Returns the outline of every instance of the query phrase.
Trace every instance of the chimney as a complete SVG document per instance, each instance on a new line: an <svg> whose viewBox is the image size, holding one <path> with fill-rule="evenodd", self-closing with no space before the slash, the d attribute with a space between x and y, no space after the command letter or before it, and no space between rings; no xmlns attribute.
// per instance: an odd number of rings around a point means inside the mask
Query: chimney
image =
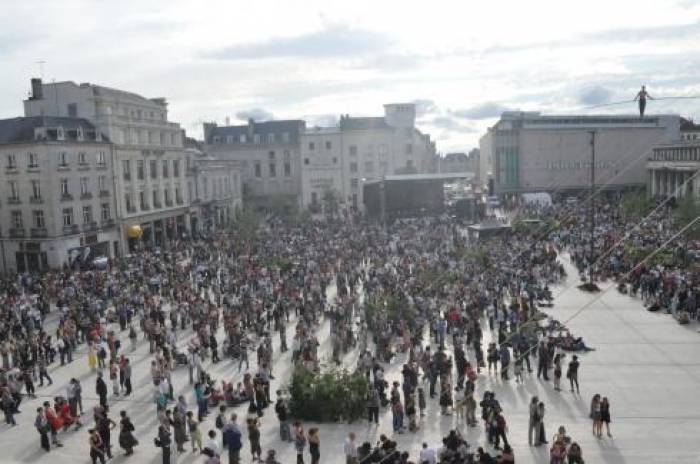
<svg viewBox="0 0 700 464"><path fill-rule="evenodd" d="M43 99L43 95L42 78L32 78L31 81L32 96L29 98L32 100L39 100Z"/></svg>
<svg viewBox="0 0 700 464"><path fill-rule="evenodd" d="M249 118L248 121L248 137L251 141L253 138L255 125L255 121L251 118Z"/></svg>
<svg viewBox="0 0 700 464"><path fill-rule="evenodd" d="M225 124L226 126L230 126L230 118L231 117L227 116L225 118Z"/></svg>

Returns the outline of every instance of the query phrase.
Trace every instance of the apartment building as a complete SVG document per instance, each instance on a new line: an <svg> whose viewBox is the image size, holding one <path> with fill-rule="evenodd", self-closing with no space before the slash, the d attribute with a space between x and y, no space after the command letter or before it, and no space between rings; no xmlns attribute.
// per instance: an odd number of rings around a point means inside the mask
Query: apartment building
<svg viewBox="0 0 700 464"><path fill-rule="evenodd" d="M89 120L72 117L53 117L37 116L0 120L0 262L3 272L37 272L94 259L99 256L113 256L119 252L119 234L115 221L116 207L114 189L113 145Z"/></svg>
<svg viewBox="0 0 700 464"><path fill-rule="evenodd" d="M190 198L185 190L190 172L187 168L187 156L183 146L183 135L179 124L168 121L168 104L164 98L146 98L134 93L88 83L77 84L69 81L46 84L39 79L32 79L32 94L24 103L25 116L45 116L81 118L89 121L113 143L116 207L116 215L120 232L120 245L124 253L138 246L167 246L168 241L189 231ZM139 230L139 237L130 236L132 230Z"/></svg>

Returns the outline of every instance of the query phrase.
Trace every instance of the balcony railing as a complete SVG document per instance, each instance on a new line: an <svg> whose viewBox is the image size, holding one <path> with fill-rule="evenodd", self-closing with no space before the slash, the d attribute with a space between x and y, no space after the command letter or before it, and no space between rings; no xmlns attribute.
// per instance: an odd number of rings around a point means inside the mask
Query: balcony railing
<svg viewBox="0 0 700 464"><path fill-rule="evenodd" d="M81 200L92 199L93 196L91 192L84 192L86 193L81 193L81 197L80 198Z"/></svg>
<svg viewBox="0 0 700 464"><path fill-rule="evenodd" d="M115 220L111 218L109 218L102 221L102 227L105 228L110 228L115 226Z"/></svg>
<svg viewBox="0 0 700 464"><path fill-rule="evenodd" d="M64 235L76 234L79 233L79 228L77 224L72 224L74 225L67 225L63 227L63 231Z"/></svg>
<svg viewBox="0 0 700 464"><path fill-rule="evenodd" d="M30 203L33 204L42 204L43 202L43 198L41 197L30 197Z"/></svg>
<svg viewBox="0 0 700 464"><path fill-rule="evenodd" d="M44 227L40 227L42 228L33 228L30 230L30 234L32 238L45 238L48 236L48 232L46 228Z"/></svg>
<svg viewBox="0 0 700 464"><path fill-rule="evenodd" d="M92 231L97 230L97 222L93 221L89 221L91 222L84 223L83 226L83 230L86 231Z"/></svg>
<svg viewBox="0 0 700 464"><path fill-rule="evenodd" d="M8 204L12 204L17 205L15 204L20 204L21 202L19 197L11 197L9 198L8 199Z"/></svg>
<svg viewBox="0 0 700 464"><path fill-rule="evenodd" d="M109 197L110 193L108 190L101 190L99 193L100 198Z"/></svg>
<svg viewBox="0 0 700 464"><path fill-rule="evenodd" d="M26 233L24 228L11 228L9 231L9 237L14 238L24 238Z"/></svg>
<svg viewBox="0 0 700 464"><path fill-rule="evenodd" d="M69 194L62 194L60 198L61 201L73 201L74 199L73 195Z"/></svg>

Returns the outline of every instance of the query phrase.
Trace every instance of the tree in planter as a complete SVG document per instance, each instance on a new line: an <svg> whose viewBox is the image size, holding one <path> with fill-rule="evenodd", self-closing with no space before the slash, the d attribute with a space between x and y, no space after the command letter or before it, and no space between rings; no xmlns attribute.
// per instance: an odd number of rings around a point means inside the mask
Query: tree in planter
<svg viewBox="0 0 700 464"><path fill-rule="evenodd" d="M366 408L366 396L369 389L369 383L364 375L360 371L352 372L334 367L323 369L319 372L310 371L302 366L298 366L294 369L289 386L290 398L290 410L293 417L298 419L319 422L339 422L344 421L351 422L364 416Z"/></svg>
<svg viewBox="0 0 700 464"><path fill-rule="evenodd" d="M324 190L322 198L323 208L324 212L331 218L334 218L337 214L339 209L339 205L338 194L336 190L331 188L328 188Z"/></svg>

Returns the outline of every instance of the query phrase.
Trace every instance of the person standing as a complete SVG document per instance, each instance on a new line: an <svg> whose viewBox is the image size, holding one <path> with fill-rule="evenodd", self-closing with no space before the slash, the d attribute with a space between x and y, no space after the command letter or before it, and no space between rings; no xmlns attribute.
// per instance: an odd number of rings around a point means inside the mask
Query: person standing
<svg viewBox="0 0 700 464"><path fill-rule="evenodd" d="M643 118L646 106L646 102L647 98L653 99L646 90L645 85L642 85L640 90L635 97L633 101L638 101L639 112L640 114L640 118Z"/></svg>
<svg viewBox="0 0 700 464"><path fill-rule="evenodd" d="M50 445L49 438L48 434L50 430L50 426L42 408L37 408L37 414L34 425L37 431L40 435L40 444L42 448L48 452L50 449Z"/></svg>
<svg viewBox="0 0 700 464"><path fill-rule="evenodd" d="M311 458L311 464L320 464L320 437L318 428L315 427L310 429L308 434L309 450Z"/></svg>
<svg viewBox="0 0 700 464"><path fill-rule="evenodd" d="M99 434L106 456L110 459L112 459L111 446L111 430L115 428L117 424L112 419L108 417L108 413L106 408L96 409L94 417L96 426L95 427Z"/></svg>
<svg viewBox="0 0 700 464"><path fill-rule="evenodd" d="M297 464L304 464L303 454L306 446L307 439L301 422L297 421L294 424L294 437L295 447L297 455Z"/></svg>
<svg viewBox="0 0 700 464"><path fill-rule="evenodd" d="M90 455L93 464L96 464L98 460L103 464L105 464L105 458L103 450L103 444L100 435L96 429L89 429L90 438L89 436Z"/></svg>
<svg viewBox="0 0 700 464"><path fill-rule="evenodd" d="M242 447L242 439L241 441L242 434L237 423L237 415L232 413L230 422L227 423L222 430L223 440L228 450L229 460L229 464L240 464L240 451Z"/></svg>
<svg viewBox="0 0 700 464"><path fill-rule="evenodd" d="M344 444L344 453L346 457L346 464L358 464L358 449L357 445L355 441L356 437L354 433L350 432Z"/></svg>
<svg viewBox="0 0 700 464"><path fill-rule="evenodd" d="M57 434L58 430L62 429L63 424L60 418L56 415L49 402L45 401L42 406L44 406L43 411L49 425L49 432L51 436L51 441L54 446L58 447L62 447L64 445L58 441Z"/></svg>
<svg viewBox="0 0 700 464"><path fill-rule="evenodd" d="M610 430L610 426L609 425L611 421L610 410L610 406L609 401L607 397L603 397L600 403L600 411L601 423L605 424L607 435L608 437L612 437ZM601 434L602 432L602 426L601 428Z"/></svg>
<svg viewBox="0 0 700 464"><path fill-rule="evenodd" d="M378 421L380 402L380 395L375 385L372 385L370 391L368 395L368 419L371 426L372 421L378 425Z"/></svg>
<svg viewBox="0 0 700 464"><path fill-rule="evenodd" d="M125 396L129 396L132 391L132 384L131 380L132 374L132 367L129 358L125 358L123 368L124 383L125 391Z"/></svg>
<svg viewBox="0 0 700 464"><path fill-rule="evenodd" d="M122 410L120 413L120 424L119 445L126 451L125 455L129 456L133 454L133 449L138 443L138 442L133 435L135 428L128 416L126 411Z"/></svg>
<svg viewBox="0 0 700 464"><path fill-rule="evenodd" d="M529 414L528 437L528 442L530 446L537 443L537 417L538 397L533 395L529 408ZM534 436L534 443L533 440L533 434Z"/></svg>
<svg viewBox="0 0 700 464"><path fill-rule="evenodd" d="M196 452L197 445L201 453L202 449L202 443L201 432L198 420L194 419L194 415L192 411L188 411L186 414L187 419L187 423L190 435L190 439L192 447L192 453Z"/></svg>
<svg viewBox="0 0 700 464"><path fill-rule="evenodd" d="M537 445L543 444L547 444L548 442L546 437L546 433L544 423L545 410L545 406L543 402L539 402L537 409Z"/></svg>
<svg viewBox="0 0 700 464"><path fill-rule="evenodd" d="M578 375L579 363L578 358L575 354L569 363L567 371L567 378L569 379L571 387L571 392L574 393L574 385L576 388L576 393L580 394L579 388Z"/></svg>
<svg viewBox="0 0 700 464"><path fill-rule="evenodd" d="M260 432L256 418L248 418L248 438L250 443L251 451L252 456L254 461L256 460L260 461L262 452L260 442Z"/></svg>
<svg viewBox="0 0 700 464"><path fill-rule="evenodd" d="M549 381L548 373L549 355L549 351L543 340L541 341L538 350L538 365L537 378L543 377L545 381Z"/></svg>
<svg viewBox="0 0 700 464"><path fill-rule="evenodd" d="M99 397L99 402L101 406L105 408L109 406L107 404L107 399L108 389L106 384L104 380L102 371L97 372L96 387L96 393Z"/></svg>
<svg viewBox="0 0 700 464"><path fill-rule="evenodd" d="M162 464L170 464L171 448L171 434L169 430L169 426L166 422L162 421L161 422L158 429L158 435L157 442L158 446L162 448ZM200 439L200 448L201 446L201 437Z"/></svg>
<svg viewBox="0 0 700 464"><path fill-rule="evenodd" d="M275 405L275 411L277 415L279 422L279 432L281 440L290 442L292 441L291 432L288 419L288 408L285 400L281 395L281 391L277 390L277 401Z"/></svg>
<svg viewBox="0 0 700 464"><path fill-rule="evenodd" d="M46 360L44 356L40 356L38 361L39 381L39 386L43 388L43 383L44 377L48 382L48 386L52 385L53 381L52 380L48 373Z"/></svg>

